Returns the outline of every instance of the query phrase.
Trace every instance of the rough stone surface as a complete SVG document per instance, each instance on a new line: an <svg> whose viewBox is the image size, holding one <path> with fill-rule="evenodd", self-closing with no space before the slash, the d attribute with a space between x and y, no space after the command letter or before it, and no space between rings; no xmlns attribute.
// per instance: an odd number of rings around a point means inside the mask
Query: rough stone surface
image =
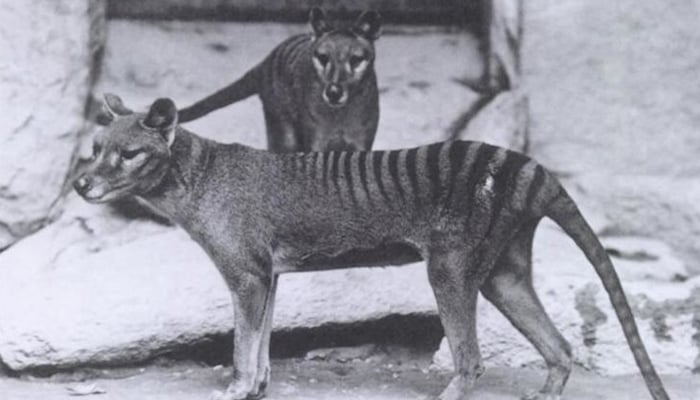
<svg viewBox="0 0 700 400"><path fill-rule="evenodd" d="M602 0L561 2L538 0L525 2L525 45L523 49L523 70L531 107L531 154L545 164L576 182L580 174L596 173L603 179L595 186L604 190L602 195L591 191L588 203L609 209L617 230L658 237L671 244L679 251L691 272L700 273L700 243L692 239L700 229L698 191L665 191L661 189L684 187L700 173L700 159L697 154L700 143L697 127L700 123L700 109L694 105L700 100L700 86L693 84L700 61L700 48L691 44L700 42L697 22L700 18L700 4L697 0L671 4L662 0L640 2L632 0L610 2ZM618 206L619 202L634 203L636 207L625 209ZM633 188L625 182L648 182ZM650 182L664 182L659 188Z"/></svg>
<svg viewBox="0 0 700 400"><path fill-rule="evenodd" d="M0 86L0 107L2 114L0 121L0 145L2 152L0 159L0 250L42 226L49 216L60 194L79 132L83 124L83 112L91 86L91 71L94 51L101 45L100 25L104 24L100 0L81 0L37 1L30 5L22 1L5 1L0 9Z"/></svg>
<svg viewBox="0 0 700 400"><path fill-rule="evenodd" d="M570 240L552 225L544 224L537 232L534 254L535 287L545 308L557 327L572 345L576 363L605 375L633 374L638 371L606 294L592 268ZM669 250L667 245L647 239L629 238L605 238L604 244L611 254L620 254L613 260L634 311L643 340L657 369L663 373L687 373L696 368L700 346L696 342L698 317L697 310L700 303L700 279L696 278L681 282L677 279L687 275L684 266ZM486 366L544 366L542 358L523 336L487 301L481 297L478 309L480 345ZM452 363L447 344L444 340L434 358L434 369L452 369Z"/></svg>
<svg viewBox="0 0 700 400"><path fill-rule="evenodd" d="M609 175L598 170L598 173L582 174L575 177L575 185L579 187L581 201L591 205L599 214L604 215L609 222L606 232L617 234L635 234L662 238L679 250L690 271L695 276L700 270L700 246L697 241L700 236L700 180L696 177L686 176L672 177L660 175Z"/></svg>

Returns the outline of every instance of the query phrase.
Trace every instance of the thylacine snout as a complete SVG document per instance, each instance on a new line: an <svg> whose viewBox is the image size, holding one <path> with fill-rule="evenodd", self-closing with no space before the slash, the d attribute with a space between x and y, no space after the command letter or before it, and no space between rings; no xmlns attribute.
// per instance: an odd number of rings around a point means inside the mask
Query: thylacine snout
<svg viewBox="0 0 700 400"><path fill-rule="evenodd" d="M367 70L372 67L374 60L374 53L373 42L378 39L381 33L381 23L379 14L375 12L364 12L350 28L336 29L328 23L321 9L312 9L310 17L310 23L314 34L313 57L313 64L318 75L324 86L322 93L323 100L332 107L341 107L347 103L352 87L363 79Z"/></svg>
<svg viewBox="0 0 700 400"><path fill-rule="evenodd" d="M157 100L147 114L137 114L123 106L119 98L109 94L105 96L103 116L115 125L109 134L102 132L95 136L91 158L82 168L73 182L74 189L86 200L93 203L101 203L131 195L137 196L147 192L158 185L169 166L170 146L174 138L174 130L177 124L177 113L173 102L168 99Z"/></svg>

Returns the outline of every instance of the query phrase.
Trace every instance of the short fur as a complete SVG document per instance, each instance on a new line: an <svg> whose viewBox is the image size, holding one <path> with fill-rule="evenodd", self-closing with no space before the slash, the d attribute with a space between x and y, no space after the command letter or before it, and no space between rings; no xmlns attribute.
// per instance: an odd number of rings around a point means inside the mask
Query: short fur
<svg viewBox="0 0 700 400"><path fill-rule="evenodd" d="M102 202L130 196L140 198L178 223L207 251L231 290L235 307L234 352L234 380L217 399L238 400L262 397L269 378L269 329L272 319L275 280L278 273L366 265L397 265L421 259L427 260L428 273L457 372L439 399L465 399L483 368L477 341L475 319L477 296L480 290L537 348L549 367L546 383L534 399L558 399L573 364L570 347L546 314L532 287L531 270L532 240L537 225L544 216L552 218L573 239L593 265L609 295L635 359L654 399L669 399L640 339L635 321L610 258L568 194L554 176L527 156L479 142L448 142L395 151L276 154L236 144L220 144L199 137L177 126L176 106L168 99L157 100L146 115L129 112L113 95L106 100L117 115L109 128L96 139L96 153L86 172L75 181L76 190L90 202Z"/></svg>
<svg viewBox="0 0 700 400"><path fill-rule="evenodd" d="M375 137L379 115L378 91L374 65L375 52L374 42L380 35L380 16L374 12L367 12L361 15L354 24L348 27L335 28L328 23L323 13L315 7L310 14L311 33L294 36L281 43L259 64L235 82L189 107L182 109L179 113L180 122L191 121L220 108L258 93L263 105L269 150L277 152L340 150L369 150Z"/></svg>

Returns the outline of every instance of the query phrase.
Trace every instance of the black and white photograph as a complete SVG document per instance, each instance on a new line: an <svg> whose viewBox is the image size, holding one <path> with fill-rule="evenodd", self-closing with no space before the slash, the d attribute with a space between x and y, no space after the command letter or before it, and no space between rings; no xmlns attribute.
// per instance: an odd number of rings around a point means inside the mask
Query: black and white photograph
<svg viewBox="0 0 700 400"><path fill-rule="evenodd" d="M700 1L624 0L0 0L0 400L698 400L700 394Z"/></svg>

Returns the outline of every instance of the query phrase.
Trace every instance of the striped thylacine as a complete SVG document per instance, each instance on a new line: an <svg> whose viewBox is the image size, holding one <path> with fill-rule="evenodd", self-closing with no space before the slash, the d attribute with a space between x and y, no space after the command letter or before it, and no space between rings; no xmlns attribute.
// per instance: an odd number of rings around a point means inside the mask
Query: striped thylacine
<svg viewBox="0 0 700 400"><path fill-rule="evenodd" d="M170 99L158 99L146 114L132 113L113 95L105 101L115 118L107 130L97 137L94 158L73 186L87 201L102 202L127 197L139 198L183 227L207 251L231 290L235 305L234 354L234 379L226 392L217 394L216 399L239 400L263 395L269 379L269 334L274 302L274 278L278 273L353 266L398 265L424 258L457 373L439 399L465 399L483 368L476 336L475 318L477 295L481 291L530 341L544 357L549 370L546 384L533 399L553 399L560 395L571 370L572 356L569 346L544 311L531 284L531 255L534 232L541 218L550 217L576 242L593 266L606 289L636 361L654 400L669 399L641 341L633 316L616 273L604 248L558 180L543 167L522 154L479 142L448 142L395 151L276 154L236 144L225 145L204 139L177 126L177 110Z"/></svg>
<svg viewBox="0 0 700 400"><path fill-rule="evenodd" d="M311 33L293 36L280 44L261 62L238 80L213 94L179 111L179 122L191 121L218 109L258 93L262 102L269 150L277 152L343 150L370 150L375 136L379 115L378 89L374 66L375 55L374 42L379 37L381 28L380 17L376 12L364 12L352 25L336 27L327 22L326 17L320 9L314 8L310 14Z"/></svg>

